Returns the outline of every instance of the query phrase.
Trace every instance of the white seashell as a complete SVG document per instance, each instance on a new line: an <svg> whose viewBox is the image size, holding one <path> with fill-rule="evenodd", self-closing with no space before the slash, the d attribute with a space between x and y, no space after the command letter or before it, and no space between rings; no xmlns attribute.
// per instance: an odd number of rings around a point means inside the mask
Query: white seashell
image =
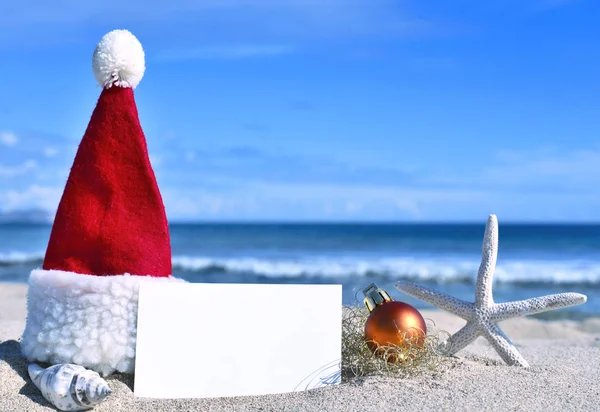
<svg viewBox="0 0 600 412"><path fill-rule="evenodd" d="M28 368L29 374L33 382L41 391L44 398L61 411L78 411L90 409L104 400L111 392L107 382L97 373L75 364L63 364L55 365L45 369L36 364L32 363Z"/></svg>

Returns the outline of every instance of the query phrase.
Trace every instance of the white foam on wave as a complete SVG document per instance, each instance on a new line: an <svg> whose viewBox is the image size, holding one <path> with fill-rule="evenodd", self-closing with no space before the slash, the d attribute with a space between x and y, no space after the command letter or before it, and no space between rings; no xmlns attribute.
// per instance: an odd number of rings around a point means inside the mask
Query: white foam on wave
<svg viewBox="0 0 600 412"><path fill-rule="evenodd" d="M0 253L0 266L4 265L5 266L21 264L32 263L39 262L43 260L44 256L44 252L36 252L30 253L20 252L10 251L12 252Z"/></svg>
<svg viewBox="0 0 600 412"><path fill-rule="evenodd" d="M174 269L189 271L218 271L248 273L270 277L285 277L292 278L301 276L324 277L365 276L384 276L402 279L409 279L440 283L475 282L480 260L457 259L377 258L368 259L325 257L317 257L298 259L263 259L251 257L233 258L222 258L178 256L173 258ZM600 283L600 261L578 261L506 260L496 266L495 281L509 283Z"/></svg>
<svg viewBox="0 0 600 412"><path fill-rule="evenodd" d="M438 258L385 257L362 258L322 256L299 258L276 259L249 257L226 258L183 256L174 256L173 261L174 270L194 272L222 271L232 273L250 273L258 276L295 278L303 276L312 277L331 277L364 276L383 277L440 283L475 282L480 259ZM582 260L566 260L556 261L528 259L513 260L505 259L497 264L494 280L504 283L513 283L600 284L600 261ZM9 266L42 263L44 256L44 252L0 252L0 266Z"/></svg>

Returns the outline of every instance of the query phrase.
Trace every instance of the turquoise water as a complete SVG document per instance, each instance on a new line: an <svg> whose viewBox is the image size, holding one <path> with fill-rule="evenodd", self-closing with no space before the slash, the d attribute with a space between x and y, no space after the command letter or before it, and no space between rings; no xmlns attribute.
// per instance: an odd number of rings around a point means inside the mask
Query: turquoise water
<svg viewBox="0 0 600 412"><path fill-rule="evenodd" d="M286 283L343 284L344 303L353 303L360 290L373 282L387 289L393 297L421 308L431 307L403 295L392 287L397 279L411 279L466 300L473 300L475 278L480 260L484 224L171 224L174 275L193 282ZM495 300L499 302L570 291L588 294L588 304L537 315L543 318L576 318L600 314L600 225L564 225L502 224L500 228L500 244L494 291ZM34 268L41 266L51 227L47 225L0 224L0 281L26 282L29 272Z"/></svg>

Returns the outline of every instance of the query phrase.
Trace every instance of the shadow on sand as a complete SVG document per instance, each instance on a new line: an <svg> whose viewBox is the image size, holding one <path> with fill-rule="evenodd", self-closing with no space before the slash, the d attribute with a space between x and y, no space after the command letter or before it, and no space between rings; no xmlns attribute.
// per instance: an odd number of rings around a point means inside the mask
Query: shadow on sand
<svg viewBox="0 0 600 412"><path fill-rule="evenodd" d="M28 373L28 367L29 363L21 353L20 343L15 340L0 342L0 360L5 362L25 381L25 385L20 389L19 394L27 397L34 402L42 406L54 408L42 395L40 391L32 382ZM134 375L116 373L108 377L104 378L108 382L110 387L116 381L123 383L133 392L134 384ZM39 365L43 367L48 367L49 365L43 364Z"/></svg>
<svg viewBox="0 0 600 412"><path fill-rule="evenodd" d="M5 362L25 381L25 385L20 389L19 394L25 396L34 402L42 406L53 408L53 407L42 395L40 391L32 382L28 373L28 361L21 353L20 343L15 340L9 340L0 343L0 360Z"/></svg>

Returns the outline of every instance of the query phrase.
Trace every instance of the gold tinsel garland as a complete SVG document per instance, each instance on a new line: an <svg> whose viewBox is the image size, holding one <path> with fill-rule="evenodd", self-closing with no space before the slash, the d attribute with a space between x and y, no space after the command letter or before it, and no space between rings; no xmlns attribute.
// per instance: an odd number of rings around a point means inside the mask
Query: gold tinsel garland
<svg viewBox="0 0 600 412"><path fill-rule="evenodd" d="M440 342L444 340L450 335L446 331L437 330L433 321L427 320L427 333L424 340L420 340L418 345L414 340L405 337L399 332L400 345L385 346L379 346L375 355L368 347L364 335L364 326L369 314L365 308L354 306L346 306L344 309L342 325L342 381L349 381L359 377L374 375L402 377L411 376L427 370L435 370L439 369L445 358L442 352L438 349Z"/></svg>

